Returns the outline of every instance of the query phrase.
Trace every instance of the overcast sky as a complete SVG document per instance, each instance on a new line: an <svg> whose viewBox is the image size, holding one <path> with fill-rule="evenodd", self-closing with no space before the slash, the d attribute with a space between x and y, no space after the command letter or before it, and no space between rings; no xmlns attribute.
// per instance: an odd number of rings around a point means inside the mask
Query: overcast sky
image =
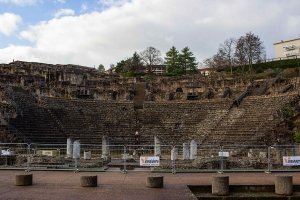
<svg viewBox="0 0 300 200"><path fill-rule="evenodd" d="M186 46L190 47L199 63L216 53L219 44L231 37L236 38L250 31L259 36L264 43L268 58L274 57L273 43L283 40L296 38L300 36L300 0L294 0L160 0L87 0L83 1L77 0L0 0L0 63L7 63L17 60L31 61L58 64L76 64L93 67L103 63L107 69L112 64L131 56L135 51L140 52L150 45L161 51L163 56L168 49L173 46L180 50Z"/></svg>

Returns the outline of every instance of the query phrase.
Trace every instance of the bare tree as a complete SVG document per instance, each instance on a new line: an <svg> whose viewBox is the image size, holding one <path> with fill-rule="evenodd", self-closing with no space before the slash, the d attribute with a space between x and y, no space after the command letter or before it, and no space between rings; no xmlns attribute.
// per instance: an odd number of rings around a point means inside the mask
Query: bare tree
<svg viewBox="0 0 300 200"><path fill-rule="evenodd" d="M245 47L244 40L242 37L238 39L236 43L235 51L234 56L235 54L235 63L240 66L241 66L242 70L242 72L244 72L244 68L247 62L246 54L245 51Z"/></svg>
<svg viewBox="0 0 300 200"><path fill-rule="evenodd" d="M234 62L234 55L236 40L234 38L230 38L226 40L225 41L222 45L221 45L219 49L219 54L224 58L222 59L226 62L224 64L228 67L230 67L231 73L232 75L232 70Z"/></svg>
<svg viewBox="0 0 300 200"><path fill-rule="evenodd" d="M161 64L163 61L162 57L161 56L161 52L157 49L153 47L147 47L146 50L142 51L140 54L140 56L141 58L148 68L148 71L152 71L152 66L155 65Z"/></svg>
<svg viewBox="0 0 300 200"><path fill-rule="evenodd" d="M204 61L204 62L207 66L216 70L221 70L225 68L226 67L226 63L224 51L223 52L220 48L217 53L218 54L213 55L212 57L205 60Z"/></svg>
<svg viewBox="0 0 300 200"><path fill-rule="evenodd" d="M224 43L219 46L217 53L210 58L205 60L205 63L212 68L219 69L223 69L230 66L231 72L232 75L232 69L234 62L234 55L236 39L230 38L226 40L225 39Z"/></svg>
<svg viewBox="0 0 300 200"><path fill-rule="evenodd" d="M249 72L252 68L252 65L264 59L265 57L265 49L263 45L263 43L257 35L254 35L251 31L244 36L242 36L238 39L236 47L236 53L237 51L239 55L237 57L240 63L245 60L247 60L247 63L249 67ZM243 54L245 55L240 55Z"/></svg>

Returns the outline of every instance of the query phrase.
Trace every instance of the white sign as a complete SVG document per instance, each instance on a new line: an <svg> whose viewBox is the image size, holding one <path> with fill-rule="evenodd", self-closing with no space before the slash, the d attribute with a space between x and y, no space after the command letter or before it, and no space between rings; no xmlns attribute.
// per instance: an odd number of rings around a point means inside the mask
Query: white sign
<svg viewBox="0 0 300 200"><path fill-rule="evenodd" d="M160 160L159 156L146 156L148 157L144 156L146 157L140 157L140 166L159 166L160 164Z"/></svg>
<svg viewBox="0 0 300 200"><path fill-rule="evenodd" d="M51 150L42 150L42 155L51 156L53 156L53 151Z"/></svg>
<svg viewBox="0 0 300 200"><path fill-rule="evenodd" d="M229 152L219 152L219 157L229 157Z"/></svg>
<svg viewBox="0 0 300 200"><path fill-rule="evenodd" d="M10 151L10 149L6 149L8 150L1 150L0 155L13 155L13 153L14 152Z"/></svg>
<svg viewBox="0 0 300 200"><path fill-rule="evenodd" d="M283 156L283 166L300 166L300 156Z"/></svg>

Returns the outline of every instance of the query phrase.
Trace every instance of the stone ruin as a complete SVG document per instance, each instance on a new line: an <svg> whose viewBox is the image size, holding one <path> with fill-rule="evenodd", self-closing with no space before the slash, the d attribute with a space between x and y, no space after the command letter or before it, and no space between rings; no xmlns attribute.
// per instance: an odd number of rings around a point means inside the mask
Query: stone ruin
<svg viewBox="0 0 300 200"><path fill-rule="evenodd" d="M256 144L288 144L292 142L292 135L288 135L289 127L282 114L282 109L293 102L294 116L298 115L297 109L299 98L299 79L286 80L278 78L267 80L252 81L248 80L204 77L200 74L177 77L156 77L152 79L138 78L126 78L113 74L100 73L96 69L72 65L56 65L17 61L7 64L0 64L0 100L1 118L0 142L17 142L53 144L62 144L69 138L80 141L85 144L92 143L101 144L102 138L107 137L112 145L125 144L136 144L135 131L139 133L138 140L139 144L153 144L153 137L157 136L161 145L168 145L188 143L192 140L201 145L210 144L218 145L235 144L247 145ZM185 154L187 159L195 155Z"/></svg>

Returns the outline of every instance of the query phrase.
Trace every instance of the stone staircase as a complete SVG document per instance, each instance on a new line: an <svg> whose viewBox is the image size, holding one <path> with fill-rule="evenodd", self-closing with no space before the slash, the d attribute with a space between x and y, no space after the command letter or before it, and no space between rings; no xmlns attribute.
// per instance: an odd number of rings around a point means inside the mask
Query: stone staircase
<svg viewBox="0 0 300 200"><path fill-rule="evenodd" d="M135 91L135 95L133 100L134 104L134 108L137 109L143 109L144 99L145 101L146 89L146 84L143 82L139 82L141 83L136 83L135 88L136 86Z"/></svg>

